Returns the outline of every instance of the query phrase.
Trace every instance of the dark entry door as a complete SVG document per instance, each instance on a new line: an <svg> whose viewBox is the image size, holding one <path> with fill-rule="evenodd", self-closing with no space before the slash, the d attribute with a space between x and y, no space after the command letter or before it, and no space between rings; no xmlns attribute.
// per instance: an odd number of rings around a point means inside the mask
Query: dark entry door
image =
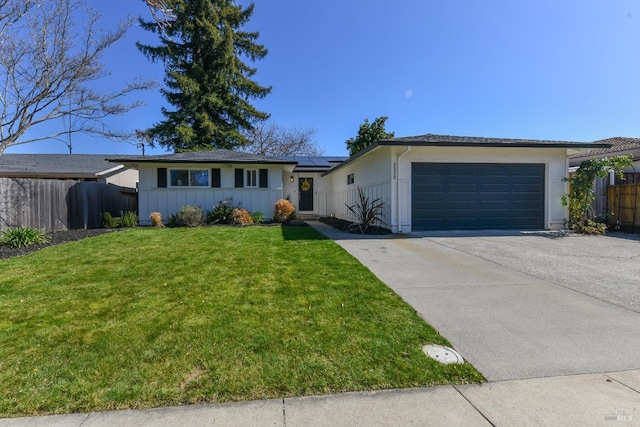
<svg viewBox="0 0 640 427"><path fill-rule="evenodd" d="M468 164L446 163L412 163L412 230L520 229L540 229L544 227L545 185L545 164Z"/></svg>
<svg viewBox="0 0 640 427"><path fill-rule="evenodd" d="M313 204L313 178L299 178L299 211L313 211L314 207Z"/></svg>

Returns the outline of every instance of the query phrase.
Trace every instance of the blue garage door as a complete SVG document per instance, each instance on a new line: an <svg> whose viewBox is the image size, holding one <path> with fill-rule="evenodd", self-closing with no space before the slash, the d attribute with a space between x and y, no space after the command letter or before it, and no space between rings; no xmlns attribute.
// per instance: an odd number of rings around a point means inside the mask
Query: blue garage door
<svg viewBox="0 0 640 427"><path fill-rule="evenodd" d="M545 164L470 164L448 163L412 163L412 230L424 230L526 229L542 229L544 225Z"/></svg>

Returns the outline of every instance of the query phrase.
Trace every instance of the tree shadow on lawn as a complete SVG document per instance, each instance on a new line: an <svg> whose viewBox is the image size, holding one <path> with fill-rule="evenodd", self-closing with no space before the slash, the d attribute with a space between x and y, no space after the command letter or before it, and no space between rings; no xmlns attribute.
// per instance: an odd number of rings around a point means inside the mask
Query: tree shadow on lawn
<svg viewBox="0 0 640 427"><path fill-rule="evenodd" d="M292 241L297 240L329 240L329 238L325 236L311 227L306 224L300 225L282 225L281 229L284 240Z"/></svg>

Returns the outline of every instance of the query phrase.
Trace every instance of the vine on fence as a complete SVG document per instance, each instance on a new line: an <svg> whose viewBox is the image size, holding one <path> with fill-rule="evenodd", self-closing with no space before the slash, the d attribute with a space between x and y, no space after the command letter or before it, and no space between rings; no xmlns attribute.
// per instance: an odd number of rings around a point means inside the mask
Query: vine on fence
<svg viewBox="0 0 640 427"><path fill-rule="evenodd" d="M596 222L591 211L591 205L595 198L593 187L595 179L607 177L612 170L622 179L624 168L632 165L631 155L608 158L596 159L590 159L583 162L571 178L567 179L570 181L570 189L569 194L562 197L562 202L564 206L569 206L569 218L567 222L568 227L576 231L588 234L602 234L606 229L606 224Z"/></svg>

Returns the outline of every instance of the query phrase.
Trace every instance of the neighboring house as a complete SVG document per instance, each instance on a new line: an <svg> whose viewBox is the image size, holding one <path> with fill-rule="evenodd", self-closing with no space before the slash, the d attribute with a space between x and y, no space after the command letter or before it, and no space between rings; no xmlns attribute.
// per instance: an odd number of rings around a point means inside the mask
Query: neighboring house
<svg viewBox="0 0 640 427"><path fill-rule="evenodd" d="M105 183L117 185L122 187L135 188L138 180L138 174L137 170L126 168L122 165L115 165L106 161L108 155L100 154L1 154L0 159L0 178L24 178L73 180Z"/></svg>
<svg viewBox="0 0 640 427"><path fill-rule="evenodd" d="M633 160L633 166L625 168L622 178L612 173L608 178L595 179L593 190L595 194L595 198L591 206L592 210L591 214L594 216L614 218L611 214L611 209L609 197L609 186L617 184L631 184L640 183L640 138L618 137L613 137L593 142L597 144L608 144L611 146L604 148L590 148L580 153L569 156L570 173L572 174L580 165L584 161L590 159L596 159L626 155L631 155Z"/></svg>
<svg viewBox="0 0 640 427"><path fill-rule="evenodd" d="M295 204L299 213L312 213L319 216L334 215L340 218L352 219L346 205L355 205L358 188L362 188L371 199L380 198L384 204L383 210L385 226L396 232L432 230L487 229L562 229L568 212L560 200L567 191L567 156L592 148L608 148L608 144L554 141L427 135L380 140L348 159L325 157L265 157L225 150L152 156L131 156L108 159L140 170L139 212L142 224L149 224L149 213L159 211L166 218L187 204L196 204L207 210L224 199L233 198L233 202L250 211L260 211L270 218L276 200L287 197Z"/></svg>
<svg viewBox="0 0 640 427"><path fill-rule="evenodd" d="M59 231L76 228L97 228L102 226L102 215L106 211L118 216L121 211L137 211L137 198L136 189L138 178L138 171L108 162L105 155L71 154L2 154L0 160L0 231L12 227L31 227L49 231Z"/></svg>
<svg viewBox="0 0 640 427"><path fill-rule="evenodd" d="M631 155L633 159L633 166L625 169L624 178L623 183L636 183L640 182L640 138L617 137L594 141L595 144L607 144L611 146L604 148L590 148L583 152L569 156L569 166L573 169L579 167L584 160L618 156L625 155ZM616 177L616 184L620 180Z"/></svg>

